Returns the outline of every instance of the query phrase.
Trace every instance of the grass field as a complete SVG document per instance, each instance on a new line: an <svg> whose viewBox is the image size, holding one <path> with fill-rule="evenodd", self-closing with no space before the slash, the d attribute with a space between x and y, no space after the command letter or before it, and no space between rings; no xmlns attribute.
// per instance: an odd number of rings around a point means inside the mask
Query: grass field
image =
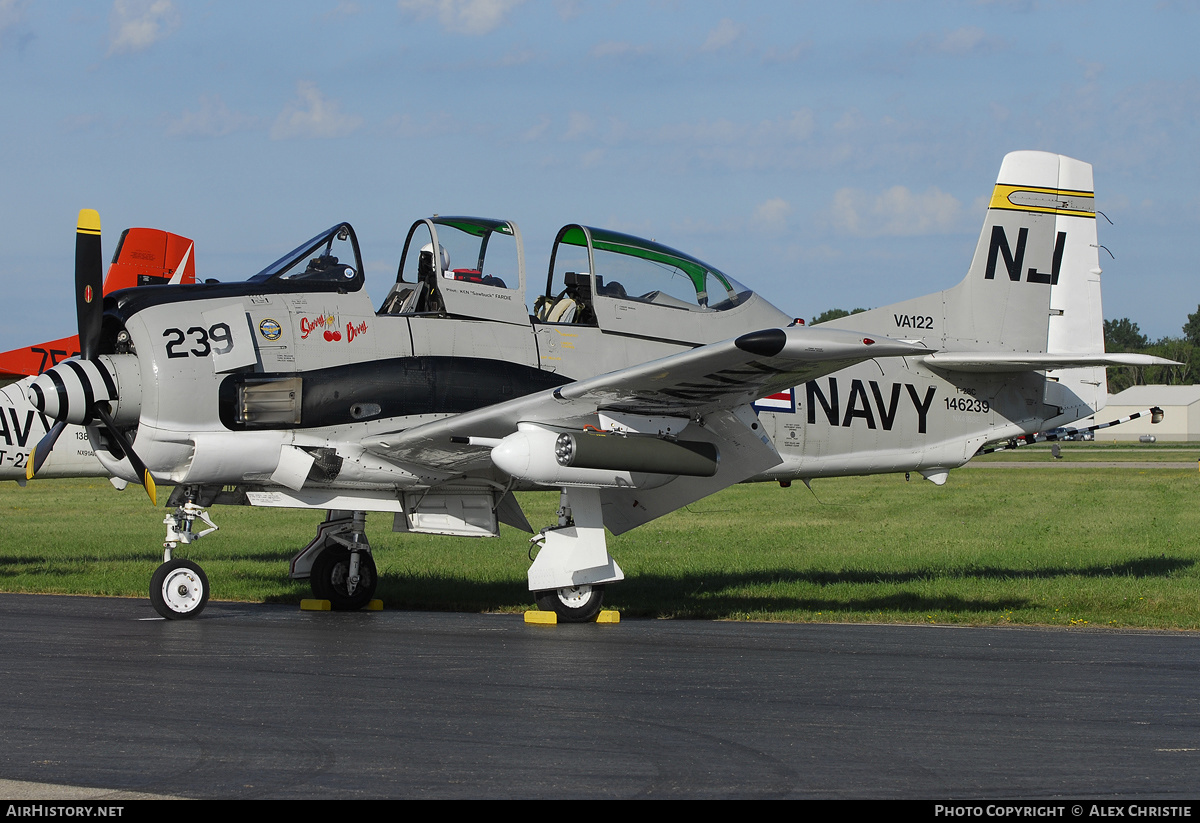
<svg viewBox="0 0 1200 823"><path fill-rule="evenodd" d="M1025 624L1200 629L1199 471L1176 469L1095 468L1068 471L1014 468L956 471L944 487L901 475L815 480L812 494L799 483L788 489L766 484L735 487L610 541L610 548L628 579L609 589L607 604L628 616L806 621L856 621L964 624ZM104 480L71 480L0 486L0 590L145 596L149 578L161 559L164 509L153 510L139 490L116 491ZM381 577L378 595L388 608L522 612L532 602L525 584L529 536L506 527L495 541L392 534L390 516L371 514L367 523ZM175 555L193 557L209 574L213 599L296 603L308 594L307 583L287 580L287 560L312 537L320 513L219 507L211 511L222 531ZM522 495L529 520L538 527L552 523L556 493ZM1014 454L1023 459L1052 459L1032 446ZM1169 460L1195 460L1196 452L1185 450ZM1130 449L1127 460L1143 460L1146 450ZM1064 448L1068 461L1084 456ZM1081 451L1092 444L1068 444Z"/></svg>

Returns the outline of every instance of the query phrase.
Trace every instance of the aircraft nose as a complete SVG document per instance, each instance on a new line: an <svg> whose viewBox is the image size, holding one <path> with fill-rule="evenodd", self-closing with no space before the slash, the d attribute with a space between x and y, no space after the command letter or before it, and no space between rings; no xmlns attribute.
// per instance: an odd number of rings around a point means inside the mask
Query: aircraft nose
<svg viewBox="0 0 1200 823"><path fill-rule="evenodd" d="M59 367L54 368L38 376L31 384L27 392L27 398L37 410L56 420L61 417L69 403L67 388L61 376L53 370Z"/></svg>
<svg viewBox="0 0 1200 823"><path fill-rule="evenodd" d="M32 382L26 395L33 406L56 421L80 425L88 425L94 422L94 409L97 402L115 400L116 388L112 376L104 366L94 361L84 361L72 359L59 364L46 371Z"/></svg>

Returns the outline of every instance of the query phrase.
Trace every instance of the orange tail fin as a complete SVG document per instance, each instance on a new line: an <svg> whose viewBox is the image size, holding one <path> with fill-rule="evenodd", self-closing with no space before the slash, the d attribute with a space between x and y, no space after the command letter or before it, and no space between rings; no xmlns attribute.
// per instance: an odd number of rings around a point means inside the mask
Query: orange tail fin
<svg viewBox="0 0 1200 823"><path fill-rule="evenodd" d="M176 283L190 284L196 282L193 240L158 229L132 228L123 232L104 282L104 294L130 287ZM0 353L0 381L38 374L66 359L79 354L79 341L76 335L32 346L24 347Z"/></svg>

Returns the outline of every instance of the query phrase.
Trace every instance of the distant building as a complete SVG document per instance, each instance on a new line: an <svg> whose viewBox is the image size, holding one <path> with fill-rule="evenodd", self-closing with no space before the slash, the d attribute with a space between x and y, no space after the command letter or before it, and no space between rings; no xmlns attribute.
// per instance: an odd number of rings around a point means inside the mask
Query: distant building
<svg viewBox="0 0 1200 823"><path fill-rule="evenodd" d="M1107 406L1095 416L1095 423L1104 423L1155 406L1162 407L1165 419L1154 426L1147 417L1096 432L1097 442L1136 441L1143 434L1153 435L1158 442L1200 440L1200 385L1143 385L1131 387L1117 394L1108 396Z"/></svg>

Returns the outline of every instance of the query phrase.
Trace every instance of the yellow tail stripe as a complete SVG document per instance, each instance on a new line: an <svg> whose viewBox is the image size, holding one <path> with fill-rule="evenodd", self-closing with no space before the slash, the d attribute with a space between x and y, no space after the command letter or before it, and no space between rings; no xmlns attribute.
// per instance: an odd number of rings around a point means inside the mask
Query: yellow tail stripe
<svg viewBox="0 0 1200 823"><path fill-rule="evenodd" d="M1001 184L995 185L989 208L996 209L1055 214L1094 218L1094 192Z"/></svg>

